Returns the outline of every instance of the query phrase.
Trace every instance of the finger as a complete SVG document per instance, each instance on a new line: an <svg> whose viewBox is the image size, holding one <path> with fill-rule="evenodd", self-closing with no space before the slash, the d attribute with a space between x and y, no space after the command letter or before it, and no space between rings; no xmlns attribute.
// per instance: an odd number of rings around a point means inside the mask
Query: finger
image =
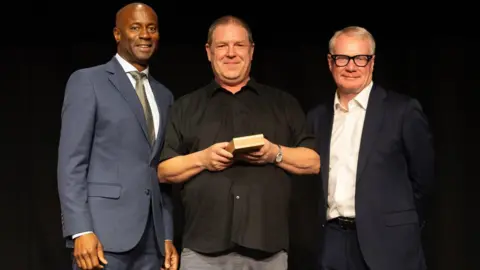
<svg viewBox="0 0 480 270"><path fill-rule="evenodd" d="M79 256L80 266L81 264L80 268L83 269L89 269L88 266L87 261L84 256L85 255L81 254Z"/></svg>
<svg viewBox="0 0 480 270"><path fill-rule="evenodd" d="M234 158L234 160L248 160L248 159L245 153L244 155L243 153L241 154L236 154Z"/></svg>
<svg viewBox="0 0 480 270"><path fill-rule="evenodd" d="M213 166L214 170L218 171L222 170L226 168L227 167L220 163L215 163Z"/></svg>
<svg viewBox="0 0 480 270"><path fill-rule="evenodd" d="M96 260L96 264L94 264L94 270L95 269L103 269L104 267L104 265L102 265L106 263L102 262L102 261L98 255L98 252L97 255L94 259L95 260L94 263L95 263Z"/></svg>
<svg viewBox="0 0 480 270"><path fill-rule="evenodd" d="M244 159L250 162L251 161L255 161L259 160L259 157L250 155L248 154L247 153L244 157Z"/></svg>
<svg viewBox="0 0 480 270"><path fill-rule="evenodd" d="M176 255L172 256L172 264L171 268L172 270L176 270L178 269L178 265L179 257L177 253Z"/></svg>
<svg viewBox="0 0 480 270"><path fill-rule="evenodd" d="M220 149L216 152L217 154L218 155L228 159L232 159L233 158L233 154L224 149Z"/></svg>
<svg viewBox="0 0 480 270"><path fill-rule="evenodd" d="M84 260L86 265L86 269L91 269L93 268L92 264L92 260L90 256L89 252L88 252L85 250L82 254L82 256Z"/></svg>
<svg viewBox="0 0 480 270"><path fill-rule="evenodd" d="M260 164L264 162L263 159L256 157L250 157L252 156L248 157L247 161L252 164Z"/></svg>
<svg viewBox="0 0 480 270"><path fill-rule="evenodd" d="M260 153L251 153L246 155L248 156L248 157L252 159L258 159L262 157L263 155Z"/></svg>
<svg viewBox="0 0 480 270"><path fill-rule="evenodd" d="M97 247L97 254L98 258L102 264L103 263L104 265L108 264L108 262L105 258L104 251L103 252L103 247L100 243Z"/></svg>
<svg viewBox="0 0 480 270"><path fill-rule="evenodd" d="M97 249L95 248L88 251L88 255L90 259L91 267L91 269L96 269L100 266L97 254ZM88 265L88 262L87 263Z"/></svg>
<svg viewBox="0 0 480 270"><path fill-rule="evenodd" d="M98 268L100 264L99 263L98 257L96 252L91 252L90 254L91 264L92 262L92 267L93 269Z"/></svg>
<svg viewBox="0 0 480 270"><path fill-rule="evenodd" d="M224 170L229 167L224 165L220 165L216 167L215 170L220 171Z"/></svg>
<svg viewBox="0 0 480 270"><path fill-rule="evenodd" d="M86 269L86 264L82 257L80 256L78 257L76 257L76 261L77 265L80 269Z"/></svg>
<svg viewBox="0 0 480 270"><path fill-rule="evenodd" d="M222 163L227 164L231 162L231 159L225 158L227 157L220 156L216 156L214 159L215 163Z"/></svg>
<svg viewBox="0 0 480 270"><path fill-rule="evenodd" d="M265 151L261 150L258 151L247 153L251 156L260 157L265 155Z"/></svg>
<svg viewBox="0 0 480 270"><path fill-rule="evenodd" d="M83 269L82 259L79 253L78 241L74 240L74 248L73 255L75 259L75 261L77 265L80 269Z"/></svg>
<svg viewBox="0 0 480 270"><path fill-rule="evenodd" d="M222 142L215 144L219 147L224 149L225 148L228 146L229 142Z"/></svg>
<svg viewBox="0 0 480 270"><path fill-rule="evenodd" d="M167 251L165 253L165 259L164 264L166 269L169 269L171 265L170 266L171 256L171 252Z"/></svg>

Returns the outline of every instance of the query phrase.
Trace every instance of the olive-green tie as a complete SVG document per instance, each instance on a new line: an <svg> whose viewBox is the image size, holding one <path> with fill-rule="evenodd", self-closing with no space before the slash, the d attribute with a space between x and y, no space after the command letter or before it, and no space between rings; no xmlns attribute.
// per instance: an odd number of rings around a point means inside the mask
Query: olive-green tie
<svg viewBox="0 0 480 270"><path fill-rule="evenodd" d="M143 80L147 75L143 73L136 71L131 71L133 72L129 72L133 77L136 81L136 85L135 89L138 97L142 105L146 121L149 141L153 146L153 144L155 140L155 133L152 113L151 110L146 94L145 89L143 82Z"/></svg>

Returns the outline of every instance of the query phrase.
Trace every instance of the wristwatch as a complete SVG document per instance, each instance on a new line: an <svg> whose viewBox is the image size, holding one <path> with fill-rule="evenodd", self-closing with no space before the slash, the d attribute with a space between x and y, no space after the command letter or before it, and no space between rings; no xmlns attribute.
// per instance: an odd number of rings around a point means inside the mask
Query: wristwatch
<svg viewBox="0 0 480 270"><path fill-rule="evenodd" d="M279 150L275 158L275 163L280 163L283 159L283 154L282 149L280 145L277 145L279 149Z"/></svg>

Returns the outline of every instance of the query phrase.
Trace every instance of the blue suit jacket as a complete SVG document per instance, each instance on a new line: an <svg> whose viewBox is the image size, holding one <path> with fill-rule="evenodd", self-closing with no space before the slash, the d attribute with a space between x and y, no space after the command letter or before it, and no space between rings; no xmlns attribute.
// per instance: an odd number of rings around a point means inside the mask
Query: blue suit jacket
<svg viewBox="0 0 480 270"><path fill-rule="evenodd" d="M361 250L367 263L371 269L386 270L414 270L426 269L422 248L420 233L424 218L425 201L430 193L433 182L434 162L434 155L428 123L420 105L416 100L400 94L386 90L374 84L369 99L363 130L358 161L355 203L357 230ZM308 122L317 138L317 148L322 160L322 168L319 176L324 199L321 202L321 218L325 221L327 205L330 145L333 117L334 96L331 100L312 109L308 115Z"/></svg>
<svg viewBox="0 0 480 270"><path fill-rule="evenodd" d="M62 111L62 121L58 161L58 187L61 206L63 234L67 241L67 246L72 246L71 235L86 231L93 231L98 236L106 251L121 252L131 249L139 242L145 229L150 210L153 214L158 244L167 239L173 240L172 202L170 197L171 185L159 184L156 172L160 150L163 145L164 132L170 107L173 102L173 96L169 90L150 76L149 80L160 114L159 134L153 147L147 140L146 123L141 104L127 75L117 60L114 58L106 64L79 70L72 74L67 83ZM164 253L164 245L160 243L161 252Z"/></svg>

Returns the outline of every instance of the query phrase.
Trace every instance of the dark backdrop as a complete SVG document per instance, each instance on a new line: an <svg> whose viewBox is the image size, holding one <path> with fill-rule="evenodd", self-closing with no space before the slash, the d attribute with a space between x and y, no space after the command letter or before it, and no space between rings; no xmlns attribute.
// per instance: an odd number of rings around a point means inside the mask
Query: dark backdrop
<svg viewBox="0 0 480 270"><path fill-rule="evenodd" d="M151 73L178 97L210 81L212 77L204 49L208 25L218 16L229 14L239 15L250 23L256 43L252 74L258 81L278 87L293 94L307 111L335 91L327 66L326 57L328 40L336 29L353 24L367 27L377 39L377 56L373 80L387 88L408 94L420 100L430 121L434 136L437 162L436 189L430 220L424 232L425 249L430 269L475 269L473 249L480 239L474 209L478 174L474 174L478 158L477 125L476 93L479 81L477 53L480 41L468 30L469 24L435 13L430 13L433 18L425 19L423 13L410 9L406 14L397 4L389 8L401 14L374 12L368 9L326 8L315 8L310 4L282 6L278 4L259 10L244 3L227 6L206 2L195 7L185 3L166 5L157 0L153 5L159 14L161 37L159 53L153 59ZM32 15L36 23L29 27L35 30L26 43L16 44L14 35L10 37L11 43L2 43L2 81L6 84L2 88L14 102L5 102L2 110L8 132L1 146L12 154L3 160L8 169L1 188L2 222L2 269L70 269L70 256L61 237L60 211L56 185L56 163L60 121L60 112L66 80L74 70L108 61L116 53L112 32L115 13L126 1L117 1L116 5L101 7L101 0L95 3L82 1L70 7L47 3ZM315 184L308 179L293 182L290 269L310 269L309 264L315 259L317 206ZM177 240L180 240L181 227L177 226ZM205 8L206 12L199 12L199 8Z"/></svg>

